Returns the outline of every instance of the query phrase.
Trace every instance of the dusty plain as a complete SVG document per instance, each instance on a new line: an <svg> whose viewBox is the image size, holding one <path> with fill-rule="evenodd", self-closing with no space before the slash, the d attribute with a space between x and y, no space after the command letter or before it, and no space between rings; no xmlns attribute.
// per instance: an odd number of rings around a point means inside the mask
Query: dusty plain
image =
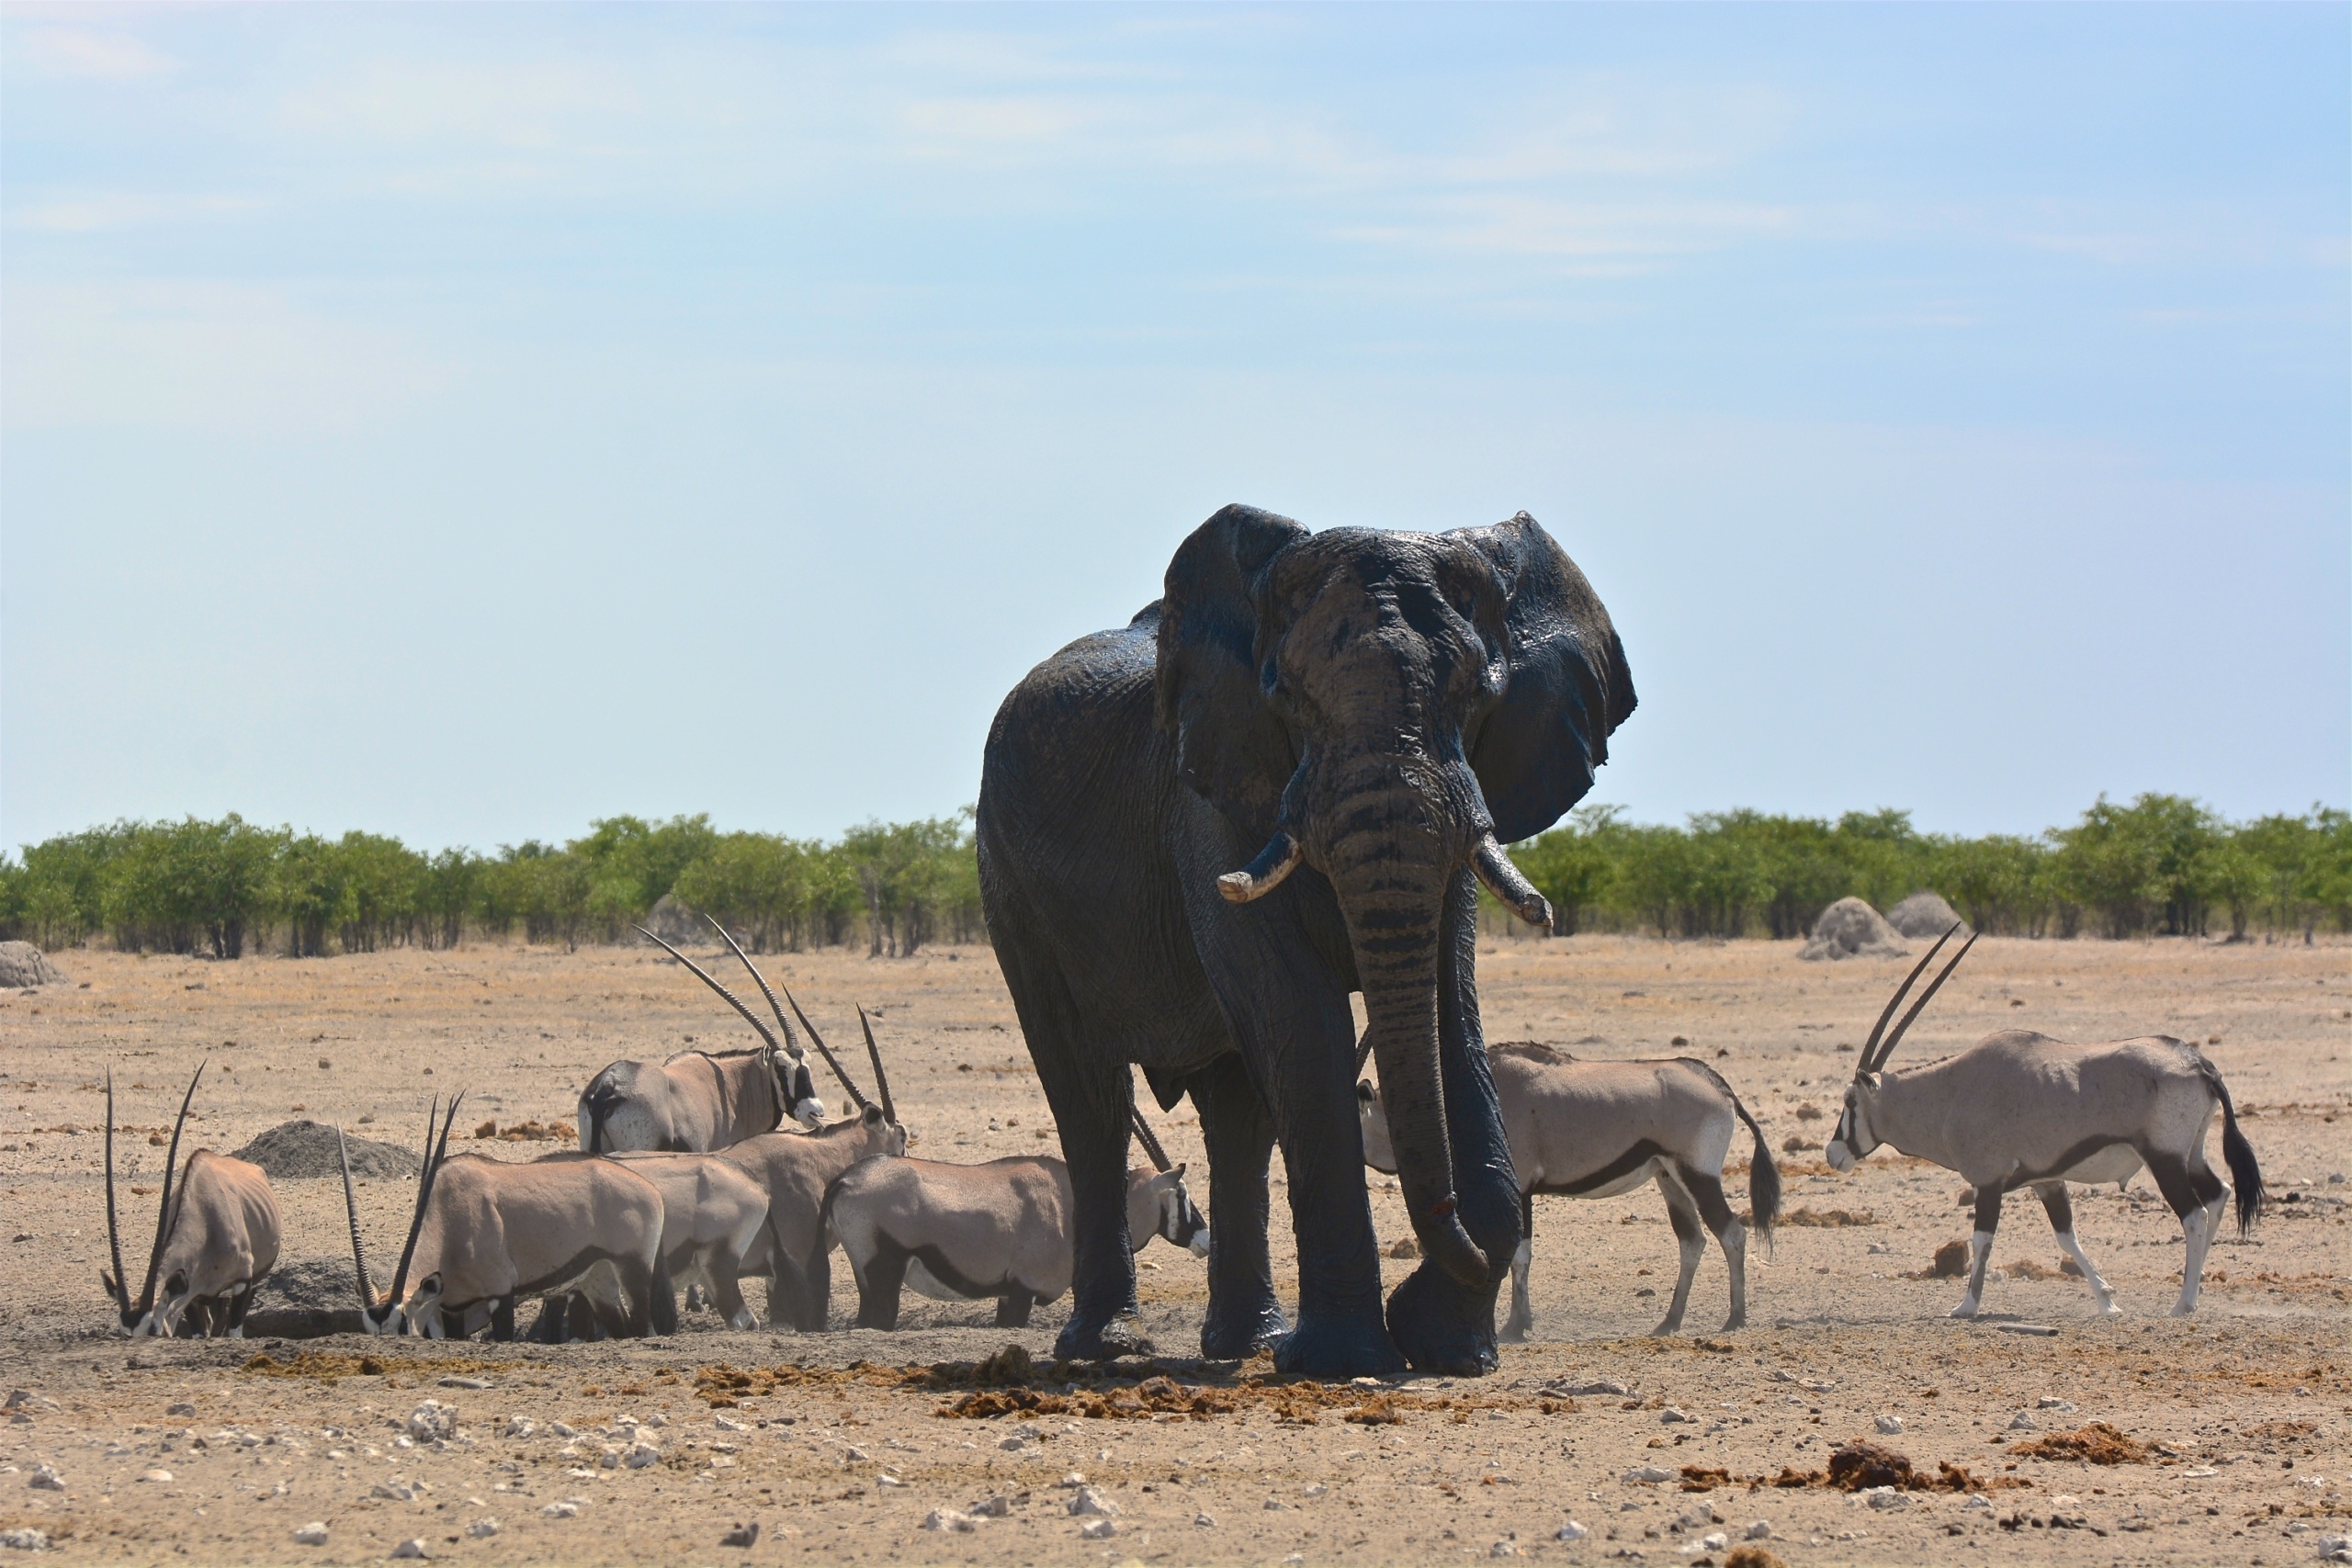
<svg viewBox="0 0 2352 1568"><path fill-rule="evenodd" d="M1017 1377L1046 1407L969 1419L974 1365L1012 1343L1046 1360L1062 1303L1017 1332L992 1327L990 1305L910 1301L901 1333L726 1332L705 1312L666 1340L552 1348L327 1338L126 1342L102 1301L101 1076L115 1068L128 1182L152 1190L178 1090L209 1055L190 1143L225 1149L303 1114L413 1145L434 1091L469 1089L465 1123L570 1121L578 1086L612 1058L749 1043L750 1032L658 952L503 946L221 964L81 951L56 955L70 983L0 999L0 1514L16 1562L361 1562L412 1550L462 1562L1414 1562L1483 1558L1724 1563L1757 1520L1784 1562L2315 1562L2324 1539L2350 1534L2352 1196L2352 946L1986 941L1933 1005L1897 1061L1923 1062L2009 1024L2083 1040L2155 1032L2211 1043L2270 1183L2275 1206L2249 1240L2225 1230L2198 1314L2172 1319L2181 1235L2147 1182L2076 1195L2079 1231L2126 1311L2100 1322L2029 1196L2009 1203L1984 1318L1950 1321L1957 1281L1913 1277L1969 1225L1951 1174L1883 1152L1840 1178L1809 1150L1784 1155L1789 1209L1860 1223L1782 1226L1776 1253L1753 1252L1750 1326L1724 1334L1724 1266L1710 1250L1680 1338L1648 1338L1674 1276L1675 1245L1655 1190L1603 1201L1538 1201L1533 1334L1491 1378L1318 1390L1273 1379L1269 1366L1191 1360L1205 1299L1201 1262L1159 1243L1141 1255L1144 1307L1163 1360ZM1799 963L1794 945L1586 938L1484 942L1481 987L1489 1038L1541 1040L1593 1057L1698 1055L1727 1075L1779 1147L1826 1137L1856 1044L1903 965ZM991 955L964 948L884 961L837 952L769 958L835 1041L854 1037L854 1003L875 1010L902 1114L926 1156L972 1160L1050 1146L1050 1122ZM1830 1488L1770 1485L1856 1438L1966 1471L1989 1492L1912 1491L1892 1508ZM288 1270L333 1271L345 1255L339 1188L331 1180L281 1181ZM2144 1463L2012 1456L2012 1448L2099 1421L2146 1449ZM389 1179L359 1192L372 1252L396 1254L410 1191ZM454 1441L402 1430L424 1399L456 1407ZM1176 1158L1199 1156L1184 1106L1155 1119ZM1394 1190L1369 1177L1383 1242L1406 1235ZM153 1210L127 1193L126 1252L143 1256ZM1003 1511L959 1532L922 1525L996 1497ZM1075 1472L1116 1515L1072 1515ZM854 1315L854 1286L836 1262L834 1323ZM1289 1269L1277 1161L1277 1271ZM522 1159L551 1144L478 1145Z"/></svg>

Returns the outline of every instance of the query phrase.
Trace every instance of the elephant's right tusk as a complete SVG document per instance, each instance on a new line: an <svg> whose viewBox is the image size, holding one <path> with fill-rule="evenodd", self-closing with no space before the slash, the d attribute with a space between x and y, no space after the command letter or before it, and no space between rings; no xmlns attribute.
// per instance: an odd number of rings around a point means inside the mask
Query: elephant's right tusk
<svg viewBox="0 0 2352 1568"><path fill-rule="evenodd" d="M1219 892L1231 903L1245 904L1273 891L1297 867L1303 857L1302 848L1287 830L1277 829L1256 858L1241 870L1220 875L1217 879Z"/></svg>
<svg viewBox="0 0 2352 1568"><path fill-rule="evenodd" d="M1490 833L1483 835L1473 854L1473 867L1478 878L1498 900L1530 924L1548 933L1553 929L1553 912L1547 899L1531 885Z"/></svg>

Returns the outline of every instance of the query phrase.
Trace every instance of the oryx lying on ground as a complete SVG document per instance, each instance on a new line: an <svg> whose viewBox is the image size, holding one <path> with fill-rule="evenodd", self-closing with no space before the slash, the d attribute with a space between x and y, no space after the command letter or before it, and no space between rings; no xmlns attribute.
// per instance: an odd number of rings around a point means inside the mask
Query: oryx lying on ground
<svg viewBox="0 0 2352 1568"><path fill-rule="evenodd" d="M662 1200L652 1184L613 1160L567 1152L516 1166L469 1154L448 1156L447 1146L458 1105L455 1099L436 1145L430 1139L408 1235L390 1291L377 1296L366 1268L346 1160L342 1166L365 1331L462 1338L488 1325L496 1339L514 1338L514 1303L519 1294L557 1292L606 1263L617 1272L632 1335L674 1328L673 1302L662 1262ZM420 1277L413 1292L406 1286L413 1263Z"/></svg>
<svg viewBox="0 0 2352 1568"><path fill-rule="evenodd" d="M1541 1193L1595 1199L1620 1195L1655 1179L1667 1203L1679 1247L1679 1272L1668 1310L1654 1334L1678 1333L1709 1231L1716 1236L1731 1274L1728 1330L1746 1324L1746 1229L1725 1201L1721 1175L1739 1123L1746 1123L1753 1139L1748 1187L1755 1229L1769 1241L1781 1201L1781 1179L1759 1127L1724 1078L1702 1062L1689 1058L1629 1061L1578 1061L1541 1043L1524 1043L1493 1045L1487 1054L1521 1197L1521 1238L1512 1259L1512 1305L1499 1337L1523 1341L1532 1324L1528 1282L1532 1231L1532 1196ZM1385 1174L1396 1170L1387 1121L1378 1091L1369 1081L1359 1081L1358 1095L1366 1162Z"/></svg>
<svg viewBox="0 0 2352 1568"><path fill-rule="evenodd" d="M1069 1287L1074 1266L1069 1223L1072 1192L1065 1162L1047 1156L1014 1156L975 1165L905 1159L873 1160L854 1166L833 1183L825 1199L824 1223L829 1239L839 1243L850 1261L860 1294L858 1326L891 1330L898 1325L902 1284L933 1300L998 1299L997 1326L1026 1326L1034 1303L1053 1301ZM1184 1166L1172 1167L1137 1112L1135 1124L1158 1168L1128 1171L1126 1221L1130 1247L1137 1251L1155 1235L1206 1256L1208 1228L1184 1186Z"/></svg>
<svg viewBox="0 0 2352 1568"><path fill-rule="evenodd" d="M772 990L724 927L711 921L761 986L782 1029L782 1038L715 977L662 939L639 927L732 1006L763 1038L757 1049L721 1053L691 1051L675 1054L658 1064L636 1060L615 1061L599 1072L579 1097L576 1125L581 1149L590 1154L636 1150L702 1152L718 1149L779 1128L788 1115L808 1128L823 1123L826 1107L816 1096L804 1052Z"/></svg>
<svg viewBox="0 0 2352 1568"><path fill-rule="evenodd" d="M167 1151L157 1224L144 1283L135 1303L128 1292L119 1241L113 1148L115 1119L111 1073L107 1076L105 1147L107 1224L112 1272L101 1274L102 1284L117 1308L121 1330L134 1337L174 1337L184 1320L214 1336L240 1338L254 1289L277 1261L283 1234L279 1213L266 1173L254 1165L205 1149L195 1150L175 1185L174 1174L182 1131L203 1067L200 1064L185 1096Z"/></svg>
<svg viewBox="0 0 2352 1568"><path fill-rule="evenodd" d="M1906 1029L1974 943L1973 934L1889 1033L1887 1021L1957 925L1923 957L1887 1005L1862 1050L1826 1159L1843 1172L1883 1143L1959 1172L1976 1190L1972 1269L1964 1297L1951 1315L1972 1318L1978 1311L2004 1194L2030 1185L2041 1200L2061 1246L2082 1271L2104 1316L2120 1314L2111 1291L2086 1256L2075 1235L2065 1182L2127 1184L2143 1163L2182 1225L2187 1245L2182 1288L2172 1315L2193 1313L2207 1254L2231 1195L2206 1162L2204 1141L2215 1107L2222 1111L2222 1151L2236 1185L2236 1218L2242 1235L2258 1216L2264 1186L2254 1153L2239 1130L2229 1094L2216 1066L2193 1046L2163 1035L2080 1046L2026 1031L1999 1031L1945 1061L1902 1072L1882 1070Z"/></svg>
<svg viewBox="0 0 2352 1568"><path fill-rule="evenodd" d="M768 1200L767 1223L740 1262L741 1275L765 1275L769 1280L768 1322L819 1332L827 1326L831 1283L829 1240L822 1223L823 1200L831 1184L854 1165L874 1156L904 1155L909 1134L899 1123L876 1043L860 1010L881 1103L872 1103L844 1073L841 1078L859 1114L806 1134L768 1133L719 1152L715 1157L739 1168L762 1187ZM821 1050L821 1038L795 1001L794 1010Z"/></svg>

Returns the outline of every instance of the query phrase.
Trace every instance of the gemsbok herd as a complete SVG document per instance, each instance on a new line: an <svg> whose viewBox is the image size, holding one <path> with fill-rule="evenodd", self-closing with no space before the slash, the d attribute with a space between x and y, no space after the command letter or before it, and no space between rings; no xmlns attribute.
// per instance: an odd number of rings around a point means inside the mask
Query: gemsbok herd
<svg viewBox="0 0 2352 1568"><path fill-rule="evenodd" d="M530 1338L560 1341L674 1333L684 1286L737 1330L758 1325L741 1282L765 1280L769 1324L813 1332L828 1327L833 1248L849 1258L862 1328L896 1329L904 1288L938 1300L995 1300L999 1325L1019 1326L1071 1286L1070 1179L1061 1160L1035 1155L967 1165L911 1157L870 1020L858 1011L876 1095L864 1092L786 988L781 1000L732 936L712 922L763 993L775 1027L684 953L645 931L723 999L762 1037L758 1049L612 1063L578 1097L578 1149L515 1164L447 1148L464 1093L432 1106L403 1247L385 1289L368 1266L347 1157L341 1162L361 1326L368 1334L515 1338L518 1301L539 1300ZM2104 1315L2122 1310L2075 1237L2066 1183L2127 1183L2144 1167L2181 1224L2188 1248L2175 1316L2194 1312L2207 1254L2233 1198L2203 1150L2217 1109L2241 1235L2261 1213L2263 1179L2218 1069L2195 1046L2160 1035L2088 1045L2004 1030L1940 1062L1891 1072L1885 1066L1906 1031L1975 943L1972 934L1890 1029L1897 1009L1957 931L1955 924L1901 983L1863 1044L1826 1159L1842 1172L1883 1144L1955 1171L1973 1189L1974 1227L1965 1293L1952 1316L1978 1314L2003 1197L2031 1187ZM1679 1246L1679 1274L1658 1335L1678 1333L1711 1234L1730 1269L1730 1329L1747 1319L1747 1239L1770 1238L1781 1208L1781 1178L1758 1123L1722 1076L1695 1058L1583 1062L1540 1044L1497 1044L1488 1055L1522 1198L1505 1339L1524 1339L1532 1323L1528 1284L1535 1194L1606 1198L1656 1181ZM106 1196L111 1269L100 1277L125 1335L241 1337L254 1292L279 1258L283 1224L266 1173L209 1148L177 1158L201 1064L185 1093L166 1153L158 1216L142 1284L134 1297L123 1264L116 1191L113 1080L107 1079ZM1138 1111L1131 1127L1150 1165L1129 1171L1126 1223L1133 1247L1157 1237L1205 1256L1209 1228L1175 1165ZM1394 1169L1380 1090L1367 1078L1358 1089L1363 1156L1374 1169ZM804 1056L803 1033L845 1091L853 1112L830 1121ZM1724 1194L1724 1171L1741 1126L1750 1134L1745 1218Z"/></svg>

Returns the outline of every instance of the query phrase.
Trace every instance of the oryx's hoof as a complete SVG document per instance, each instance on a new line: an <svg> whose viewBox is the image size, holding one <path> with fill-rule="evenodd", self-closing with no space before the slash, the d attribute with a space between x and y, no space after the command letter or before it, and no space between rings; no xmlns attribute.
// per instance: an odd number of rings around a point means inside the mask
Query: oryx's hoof
<svg viewBox="0 0 2352 1568"><path fill-rule="evenodd" d="M1479 1376L1493 1371L1500 1360L1492 1322L1496 1286L1478 1291L1464 1286L1427 1260L1399 1285L1387 1303L1388 1333L1416 1371L1438 1375Z"/></svg>
<svg viewBox="0 0 2352 1568"><path fill-rule="evenodd" d="M1650 1332L1650 1337L1667 1337L1678 1336L1681 1328L1681 1321L1679 1317L1670 1317L1661 1323Z"/></svg>
<svg viewBox="0 0 2352 1568"><path fill-rule="evenodd" d="M2192 1302L2177 1302L2167 1315L2177 1317L2193 1315L2196 1304Z"/></svg>
<svg viewBox="0 0 2352 1568"><path fill-rule="evenodd" d="M1955 1319L1972 1320L1977 1315L1980 1309L1978 1303L1973 1300L1964 1299L1962 1303L1951 1311L1949 1316Z"/></svg>
<svg viewBox="0 0 2352 1568"><path fill-rule="evenodd" d="M1362 1376L1390 1376L1406 1371L1408 1365L1376 1316L1321 1316L1303 1312L1299 1326L1274 1345L1274 1363L1279 1372L1329 1382Z"/></svg>
<svg viewBox="0 0 2352 1568"><path fill-rule="evenodd" d="M2096 1315L2102 1318L2119 1318L2125 1314L2119 1304L2110 1301L2100 1303L2097 1309Z"/></svg>
<svg viewBox="0 0 2352 1568"><path fill-rule="evenodd" d="M1505 1322L1498 1336L1501 1343L1521 1344L1525 1342L1532 1325L1532 1322L1516 1318Z"/></svg>
<svg viewBox="0 0 2352 1568"><path fill-rule="evenodd" d="M1155 1347L1134 1311L1122 1311L1103 1324L1089 1325L1074 1318L1056 1339L1055 1355L1057 1359L1087 1361L1113 1360L1124 1357L1148 1357L1156 1354Z"/></svg>
<svg viewBox="0 0 2352 1568"><path fill-rule="evenodd" d="M1747 1322L1745 1312L1736 1312L1728 1316L1722 1326L1721 1332L1729 1332L1745 1328Z"/></svg>

